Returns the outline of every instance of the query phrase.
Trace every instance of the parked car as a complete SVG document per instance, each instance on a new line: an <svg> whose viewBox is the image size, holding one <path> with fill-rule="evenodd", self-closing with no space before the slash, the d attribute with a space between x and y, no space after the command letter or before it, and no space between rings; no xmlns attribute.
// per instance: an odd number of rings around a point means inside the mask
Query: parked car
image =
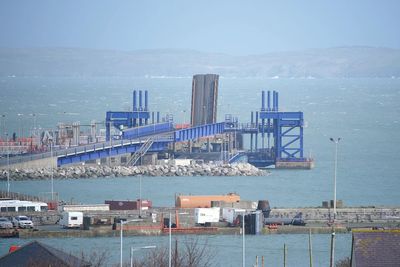
<svg viewBox="0 0 400 267"><path fill-rule="evenodd" d="M0 217L0 229L4 229L13 228L13 224L12 223L9 219L4 217Z"/></svg>
<svg viewBox="0 0 400 267"><path fill-rule="evenodd" d="M33 222L26 216L17 216L13 218L12 222L14 227L21 228L33 228Z"/></svg>

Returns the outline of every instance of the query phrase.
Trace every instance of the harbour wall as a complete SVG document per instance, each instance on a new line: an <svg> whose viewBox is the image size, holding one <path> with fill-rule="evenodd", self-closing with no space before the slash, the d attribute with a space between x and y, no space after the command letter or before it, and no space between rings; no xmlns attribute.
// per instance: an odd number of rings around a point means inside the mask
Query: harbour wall
<svg viewBox="0 0 400 267"><path fill-rule="evenodd" d="M347 223L357 223L380 222L400 222L400 207L346 207L342 208L336 208L336 221ZM270 217L277 218L294 218L297 214L301 212L303 220L310 222L315 222L328 221L332 218L333 214L333 209L327 208L273 208L270 214Z"/></svg>
<svg viewBox="0 0 400 267"><path fill-rule="evenodd" d="M40 212L27 212L22 214L29 216L37 227L37 230L25 229L19 229L19 235L21 238L54 237L88 237L111 236L117 237L120 233L118 224L113 225L114 218L123 218L130 219L138 217L138 210L134 211L84 212L84 215L93 219L107 218L107 223L99 225L95 224L91 224L87 230L79 229L63 229L58 223L61 215L58 211ZM373 229L388 228L398 228L400 225L400 207L348 207L337 209L337 217L336 224L334 225L336 233L346 233L351 231L352 229L361 227ZM304 234L310 231L314 234L330 234L332 230L332 225L328 224L329 220L329 214L332 210L325 208L278 208L272 210L270 217L283 218L290 218L295 216L298 212L302 213L307 226L281 225L275 228L265 226L263 230L263 234ZM161 235L166 233L162 228L163 215L171 211L171 208L157 208L141 212L143 221L125 225L124 228L124 235ZM210 230L216 230L211 233L218 234L236 235L240 234L240 227L230 227L227 222L220 222L213 224L211 228L204 227L198 230L194 224L194 209L179 209L179 229L173 229L175 234L210 234ZM150 213L158 215L156 221L152 221L152 217ZM3 216L15 216L15 213L8 213ZM175 222L174 215L171 220Z"/></svg>
<svg viewBox="0 0 400 267"><path fill-rule="evenodd" d="M356 224L371 223L381 223L383 222L400 224L400 207L347 207L337 209L336 221L344 223ZM330 214L332 214L332 209L324 208L313 208L273 208L270 214L270 218L293 218L301 211L302 217L307 224L312 224L327 223L330 219ZM59 220L61 216L61 212L55 211L49 211L45 212L24 212L20 213L10 212L3 212L1 216L8 216L25 215L31 218L35 225L49 225L56 224ZM107 221L111 223L114 218L135 218L140 215L138 210L121 211L117 210L111 210L109 211L85 211L83 215L95 218L107 218ZM161 224L162 215L175 210L167 207L158 207L142 211L141 215L144 218L143 225L154 225L150 219L152 214L158 214L156 225ZM185 208L187 209L179 209L179 217L180 225L186 227L192 227L194 220L194 209ZM223 222L218 226L223 226Z"/></svg>
<svg viewBox="0 0 400 267"><path fill-rule="evenodd" d="M111 167L103 165L85 166L73 166L61 168L54 168L53 170L50 168L14 168L10 169L10 179L15 180L25 180L50 179L53 171L54 178L62 179L77 178L117 177L128 176L263 176L268 175L267 171L259 169L247 163L227 164L219 164L205 163L203 164L194 164L185 166L167 165L124 166L115 166ZM7 169L0 170L0 180L7 180Z"/></svg>
<svg viewBox="0 0 400 267"><path fill-rule="evenodd" d="M49 156L49 158L37 159L23 162L19 163L10 164L9 166L10 170L21 169L32 169L47 168L54 167L52 168L57 168L57 160L54 156L54 158L50 158ZM7 168L6 166L2 166L2 168Z"/></svg>

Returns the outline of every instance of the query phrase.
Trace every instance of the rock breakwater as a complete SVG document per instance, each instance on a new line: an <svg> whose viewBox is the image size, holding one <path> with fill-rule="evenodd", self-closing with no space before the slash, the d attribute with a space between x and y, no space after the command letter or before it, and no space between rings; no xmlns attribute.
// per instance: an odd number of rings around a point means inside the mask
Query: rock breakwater
<svg viewBox="0 0 400 267"><path fill-rule="evenodd" d="M257 168L247 163L240 163L238 164L225 164L221 165L211 164L197 164L185 166L165 165L128 166L114 166L112 167L103 165L91 166L73 166L53 169L53 175L55 179L86 178L109 177L140 176L263 176L268 174L268 172ZM52 173L51 168L42 168L38 169L10 169L10 179L15 180L27 180L50 179ZM0 180L7 180L7 170L2 170L0 174Z"/></svg>

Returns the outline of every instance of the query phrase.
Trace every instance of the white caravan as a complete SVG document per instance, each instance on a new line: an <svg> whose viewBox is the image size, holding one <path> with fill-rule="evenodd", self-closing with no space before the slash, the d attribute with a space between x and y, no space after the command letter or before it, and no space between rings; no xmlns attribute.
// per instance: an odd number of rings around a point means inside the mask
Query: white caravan
<svg viewBox="0 0 400 267"><path fill-rule="evenodd" d="M80 228L83 223L83 213L81 212L64 212L63 211L62 216L60 223L64 228Z"/></svg>

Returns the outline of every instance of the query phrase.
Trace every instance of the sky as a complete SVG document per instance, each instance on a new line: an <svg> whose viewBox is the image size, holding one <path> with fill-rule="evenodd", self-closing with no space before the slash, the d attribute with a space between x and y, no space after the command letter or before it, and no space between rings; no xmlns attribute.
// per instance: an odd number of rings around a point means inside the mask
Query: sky
<svg viewBox="0 0 400 267"><path fill-rule="evenodd" d="M337 0L333 1L323 0L284 1L256 0L251 1L219 0L192 1L188 0L144 0L111 1L93 0L72 1L40 0L33 1L4 0L0 1L0 47L74 47L119 50L164 49L184 49L240 55L344 46L367 46L400 48L400 0Z"/></svg>

